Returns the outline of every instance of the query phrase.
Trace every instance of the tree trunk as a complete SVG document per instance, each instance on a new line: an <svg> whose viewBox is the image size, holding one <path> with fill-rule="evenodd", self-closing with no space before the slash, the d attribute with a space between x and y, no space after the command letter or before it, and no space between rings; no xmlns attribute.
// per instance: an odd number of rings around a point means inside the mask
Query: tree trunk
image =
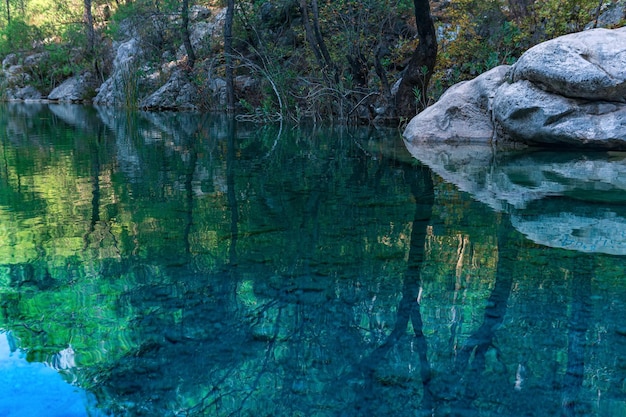
<svg viewBox="0 0 626 417"><path fill-rule="evenodd" d="M576 412L581 410L584 403L582 391L585 380L585 362L589 344L587 337L588 332L593 325L592 302L592 283L596 266L592 255L584 255L576 258L572 265L571 292L571 301L569 305L570 314L568 324L567 363L566 372L563 379L561 392L563 396L561 403L563 416L583 415Z"/></svg>
<svg viewBox="0 0 626 417"><path fill-rule="evenodd" d="M227 8L224 26L224 45L226 69L226 97L227 113L233 113L235 108L234 79L233 66L232 30L234 15L234 0L228 0L227 4Z"/></svg>
<svg viewBox="0 0 626 417"><path fill-rule="evenodd" d="M10 10L10 5L9 0L6 0L6 4L7 18L7 26L10 25L11 21Z"/></svg>
<svg viewBox="0 0 626 417"><path fill-rule="evenodd" d="M92 0L84 0L84 5L83 18L86 30L87 41L87 45L86 50L87 50L87 54L90 58L94 56L95 40L95 36L93 20L92 9Z"/></svg>
<svg viewBox="0 0 626 417"><path fill-rule="evenodd" d="M187 63L189 69L193 69L195 62L196 58L191 42L190 38L189 23L189 0L183 0L182 3L181 18L182 16L183 41L184 45L187 55Z"/></svg>
<svg viewBox="0 0 626 417"><path fill-rule="evenodd" d="M339 81L338 74L322 35L319 24L319 10L317 0L311 0L311 16L308 12L308 0L300 0L300 6L302 15L302 19L307 39L316 57L318 64L324 73L326 74L330 71L334 73L334 77L336 84Z"/></svg>
<svg viewBox="0 0 626 417"><path fill-rule="evenodd" d="M311 27L309 18L308 9L308 5L306 0L300 0L300 6L301 10L303 27L304 27L307 40L316 58L316 60L320 68L324 67L321 51L320 51L316 42L315 36Z"/></svg>
<svg viewBox="0 0 626 417"><path fill-rule="evenodd" d="M534 4L535 0L509 0L508 2L510 11L513 18L517 23L520 23L528 16L530 11L530 7Z"/></svg>
<svg viewBox="0 0 626 417"><path fill-rule="evenodd" d="M386 102L391 102L392 95L387 76L386 71L382 63L381 59L383 55L381 51L381 46L379 45L374 55L374 63L375 71L381 82L382 87L383 91L383 95Z"/></svg>
<svg viewBox="0 0 626 417"><path fill-rule="evenodd" d="M426 107L427 89L436 62L437 52L437 43L435 27L430 12L429 0L414 0L415 12L419 43L411 58L410 62L404 71L396 97L396 112L399 117L411 118L420 110Z"/></svg>
<svg viewBox="0 0 626 417"><path fill-rule="evenodd" d="M333 63L328 50L325 44L325 42L322 36L319 24L319 11L318 7L317 0L312 0L311 4L313 15L313 27L316 40L323 57L328 68L333 68Z"/></svg>

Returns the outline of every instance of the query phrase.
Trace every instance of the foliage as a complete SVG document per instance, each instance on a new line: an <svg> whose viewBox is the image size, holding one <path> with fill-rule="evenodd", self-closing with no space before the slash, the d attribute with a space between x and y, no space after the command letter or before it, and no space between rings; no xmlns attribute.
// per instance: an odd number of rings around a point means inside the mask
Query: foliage
<svg viewBox="0 0 626 417"><path fill-rule="evenodd" d="M377 61L386 63L379 66L395 73L389 58L390 50L395 49L395 39L411 35L411 31L403 29L406 25L403 21L411 9L410 2L402 1L373 0L366 2L319 2L319 21L310 13L309 19L318 24L329 52L330 63L320 58L319 53L310 43L303 25L297 20L303 18L298 2L288 1L275 3L263 2L243 3L238 10L236 26L237 50L257 63L271 63L281 69L274 78L275 85L279 86L287 115L295 120L307 119L336 118L343 120L360 117L357 108L367 109L379 94L370 94L375 90L388 86L390 74L373 71Z"/></svg>
<svg viewBox="0 0 626 417"><path fill-rule="evenodd" d="M399 79L417 45L413 2L408 0L344 0L340 1L300 0L256 1L247 0L235 3L234 48L235 75L250 76L262 80L253 91L239 92L238 101L247 103L247 107L239 107L239 111L252 112L253 118L279 117L296 121L320 119L369 122L376 118L379 110L391 104L393 86ZM428 88L418 87L429 92L420 105L432 103L449 85L473 77L497 65L513 63L528 47L547 39L581 29L597 15L598 0L537 1L527 0L459 0L451 2L430 2L439 36L439 58ZM69 75L97 69L101 78L105 77L111 64L103 51L97 51L95 60L82 59L77 51L86 49L85 27L82 23L82 1L11 0L12 20L0 13L0 57L10 52L43 50L46 44L51 60L33 74L39 87L48 90ZM152 69L175 63L184 69L181 9L180 1L171 0L140 0L119 2L93 1L99 47L106 46L111 39L123 40L136 35ZM222 42L206 41L207 45L194 47L198 56L192 77L205 97L213 77L225 74ZM189 4L210 8L219 35L219 8L224 6L222 1L198 0ZM135 103L129 86L127 105ZM201 107L214 109L220 106L202 102ZM68 59L55 55L57 51L65 51Z"/></svg>
<svg viewBox="0 0 626 417"><path fill-rule="evenodd" d="M523 48L521 43L522 35L520 30L514 23L509 21L499 5L500 1L482 0L460 0L444 10L443 18L446 23L440 26L443 33L438 60L439 71L435 78L439 80L446 86L474 77L485 71L502 64L511 64L517 56L521 53Z"/></svg>
<svg viewBox="0 0 626 417"><path fill-rule="evenodd" d="M78 73L82 69L84 64L81 60L80 56L77 56L75 51L69 50L67 45L62 45L53 43L44 46L43 50L37 63L26 68L27 71L30 75L34 85L39 90L45 92L49 92L67 78Z"/></svg>
<svg viewBox="0 0 626 417"><path fill-rule="evenodd" d="M533 4L532 14L529 20L526 22L525 29L530 30L535 26L541 28L540 32L543 39L550 39L564 34L583 30L586 25L594 19L596 10L599 6L598 0L548 0L544 1L538 1Z"/></svg>
<svg viewBox="0 0 626 417"><path fill-rule="evenodd" d="M182 44L182 36L180 28L180 2L172 0L155 2L151 0L138 0L136 1L120 3L112 17L112 22L106 29L108 35L115 39L126 39L135 34L140 40L147 57L152 57L158 64L158 59L165 51L172 56L176 56L176 51Z"/></svg>
<svg viewBox="0 0 626 417"><path fill-rule="evenodd" d="M140 98L140 81L142 76L142 72L135 62L127 63L121 72L121 79L119 79L123 101L122 106L127 109L133 109L137 108Z"/></svg>
<svg viewBox="0 0 626 417"><path fill-rule="evenodd" d="M498 65L511 64L527 49L537 43L565 34L582 30L586 24L593 20L595 11L598 6L598 0L538 1L527 2L529 7L522 16L513 14L515 0L458 0L442 10L440 28L442 35L439 58L438 71L433 81L444 88L459 81L470 79Z"/></svg>
<svg viewBox="0 0 626 417"><path fill-rule="evenodd" d="M28 24L22 19L17 18L12 20L9 24L3 27L0 31L0 56L5 56L11 53L29 50L32 48L34 42L41 39L41 32L39 28Z"/></svg>

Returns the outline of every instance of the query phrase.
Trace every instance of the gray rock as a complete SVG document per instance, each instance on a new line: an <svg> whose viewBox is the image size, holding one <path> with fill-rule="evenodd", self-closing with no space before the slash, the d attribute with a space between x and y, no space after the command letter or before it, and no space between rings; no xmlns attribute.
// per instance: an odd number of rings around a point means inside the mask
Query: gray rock
<svg viewBox="0 0 626 417"><path fill-rule="evenodd" d="M49 57L49 53L47 52L39 52L41 53L37 53L26 56L23 60L23 66L28 67L34 67L40 65L41 62Z"/></svg>
<svg viewBox="0 0 626 417"><path fill-rule="evenodd" d="M251 92L256 90L259 86L258 80L252 77L245 75L242 75L234 77L234 87L236 91L242 94L247 94Z"/></svg>
<svg viewBox="0 0 626 417"><path fill-rule="evenodd" d="M105 105L115 105L118 100L116 96L114 87L115 83L115 78L111 77L106 80L96 89L97 93L93 100L94 104Z"/></svg>
<svg viewBox="0 0 626 417"><path fill-rule="evenodd" d="M497 90L493 108L494 117L503 135L515 141L536 144L579 146L606 148L626 148L626 53L626 27L614 30L597 29L566 35L538 45L528 50L511 69L512 84L504 84Z"/></svg>
<svg viewBox="0 0 626 417"><path fill-rule="evenodd" d="M32 86L28 85L29 86L22 87L10 88L6 90L6 95L8 100L21 100L25 101L34 100L41 100L43 97L41 93Z"/></svg>
<svg viewBox="0 0 626 417"><path fill-rule="evenodd" d="M31 78L22 65L11 65L4 69L3 73L5 85L9 87L21 88L27 85Z"/></svg>
<svg viewBox="0 0 626 417"><path fill-rule="evenodd" d="M537 145L555 145L626 149L626 27L614 30L598 29L563 36L531 48L507 71L507 67L498 67L470 81L453 86L435 104L413 118L403 134L409 142L426 141L453 142L488 142L492 140Z"/></svg>
<svg viewBox="0 0 626 417"><path fill-rule="evenodd" d="M437 102L420 113L410 121L404 132L405 139L409 141L423 141L488 142L493 138L494 130L490 111L494 95L499 86L504 83L509 66L499 66L479 76L473 80L457 84L448 89Z"/></svg>
<svg viewBox="0 0 626 417"><path fill-rule="evenodd" d="M212 45L218 45L222 42L221 38L223 33L223 27L225 19L225 15L226 9L224 8L214 15L212 19L208 20L197 19L200 21L195 22L190 25L190 39L192 47L197 54L208 54ZM177 59L182 60L186 55L186 51L183 44L177 49Z"/></svg>
<svg viewBox="0 0 626 417"><path fill-rule="evenodd" d="M166 83L156 91L148 96L141 102L140 107L145 110L197 110L198 94L197 87L193 84L182 70L176 70Z"/></svg>
<svg viewBox="0 0 626 417"><path fill-rule="evenodd" d="M226 81L221 78L211 78L209 81L209 89L211 92L211 101L216 105L222 107L226 105Z"/></svg>
<svg viewBox="0 0 626 417"><path fill-rule="evenodd" d="M83 101L91 98L90 95L92 94L94 87L94 79L91 73L86 73L82 75L72 77L66 80L60 85L51 91L47 98L50 100L68 102L74 102Z"/></svg>
<svg viewBox="0 0 626 417"><path fill-rule="evenodd" d="M4 72L7 77L10 77L15 76L19 74L24 74L24 68L22 65L16 64L14 65L9 65L9 66L5 68Z"/></svg>
<svg viewBox="0 0 626 417"><path fill-rule="evenodd" d="M615 102L574 99L545 91L529 81L524 80L511 84L504 84L497 91L493 106L494 117L503 134L512 140L531 144L570 145L604 148L617 148L626 144L626 105Z"/></svg>
<svg viewBox="0 0 626 417"><path fill-rule="evenodd" d="M26 66L19 64L19 57L15 54L10 54L2 61L2 73L4 84L7 88L7 98L10 100L20 100L20 96L26 95L27 96L31 95L34 89L30 89L22 91L21 90L28 85L31 80L31 77Z"/></svg>
<svg viewBox="0 0 626 417"><path fill-rule="evenodd" d="M192 25L191 29L190 40L194 51L200 51L209 48L212 43L214 34L216 33L217 28L213 23L201 21Z"/></svg>
<svg viewBox="0 0 626 417"><path fill-rule="evenodd" d="M18 56L14 53L10 53L4 58L2 62L2 66L3 70L5 70L9 68L18 64L19 60Z"/></svg>
<svg viewBox="0 0 626 417"><path fill-rule="evenodd" d="M513 67L512 81L528 80L549 91L568 97L577 98L625 101L626 97L626 28L612 30L600 28L559 37L534 46L523 54Z"/></svg>
<svg viewBox="0 0 626 417"><path fill-rule="evenodd" d="M115 57L113 61L113 71L109 78L98 88L96 97L93 100L94 104L103 105L122 105L125 101L125 96L128 92L126 91L129 83L138 83L136 66L139 58L142 53L140 46L139 39L132 38L123 42L114 45L115 53Z"/></svg>
<svg viewBox="0 0 626 417"><path fill-rule="evenodd" d="M599 15L597 19L587 25L584 29L601 28L609 28L614 27L620 24L622 20L626 17L626 0L620 0L609 4L605 10Z"/></svg>
<svg viewBox="0 0 626 417"><path fill-rule="evenodd" d="M171 61L160 67L140 66L140 62L149 60L142 59L145 53L141 47L141 33L131 21L123 21L121 25L121 32L127 34L127 38L121 42L112 44L115 54L110 77L96 90L97 94L93 101L95 105L112 106L137 106L146 109L163 109L196 110L198 101L198 94L196 86L188 81L182 81L176 69L187 53L181 44L175 55L163 57ZM212 45L220 45L226 8L222 8L214 12L203 6L193 6L190 10L191 32L190 36L193 48L198 56L207 56ZM160 24L158 20L153 20L149 23L156 25ZM161 84L163 79L169 79L165 85Z"/></svg>
<svg viewBox="0 0 626 417"><path fill-rule="evenodd" d="M211 15L211 10L206 7L199 5L193 5L190 9L189 16L191 21L193 22L208 19Z"/></svg>
<svg viewBox="0 0 626 417"><path fill-rule="evenodd" d="M114 68L122 68L127 66L135 61L142 51L140 45L140 41L136 38L132 38L114 46L116 51L116 54L113 63Z"/></svg>

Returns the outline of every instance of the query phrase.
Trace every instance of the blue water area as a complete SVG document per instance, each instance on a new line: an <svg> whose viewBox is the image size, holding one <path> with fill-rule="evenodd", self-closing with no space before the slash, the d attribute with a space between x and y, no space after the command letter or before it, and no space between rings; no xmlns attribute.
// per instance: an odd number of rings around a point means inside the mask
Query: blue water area
<svg viewBox="0 0 626 417"><path fill-rule="evenodd" d="M12 349L6 333L0 333L0 415L4 417L78 417L103 415L92 409L94 398L85 391L66 382L56 370L42 363L26 361L24 352L18 349Z"/></svg>
<svg viewBox="0 0 626 417"><path fill-rule="evenodd" d="M591 417L626 416L626 153L556 152L552 150L498 150L491 146L436 144L407 147L397 130L245 124L211 115L128 112L74 105L0 105L0 333L0 417L61 417L109 415L117 417L416 417Z"/></svg>

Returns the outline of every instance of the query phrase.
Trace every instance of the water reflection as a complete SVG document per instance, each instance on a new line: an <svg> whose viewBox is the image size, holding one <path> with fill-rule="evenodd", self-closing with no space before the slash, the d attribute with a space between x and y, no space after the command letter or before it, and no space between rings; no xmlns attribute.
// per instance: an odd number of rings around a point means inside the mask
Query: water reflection
<svg viewBox="0 0 626 417"><path fill-rule="evenodd" d="M496 210L508 212L515 228L534 241L543 245L586 252L597 252L619 255L626 254L626 155L620 152L589 152L536 150L512 151L496 150L489 145L466 144L458 145L423 143L407 144L412 154L444 178Z"/></svg>
<svg viewBox="0 0 626 417"><path fill-rule="evenodd" d="M11 333L1 332L0 337L0 373L2 377L2 383L0 387L0 412L3 416L20 417L31 417L45 416L56 417L82 417L104 415L97 412L94 408L95 398L81 389L70 385L55 370L62 370L69 371L73 368L71 348L67 348L54 356L53 363L44 364L40 363L30 363L26 361L23 354L18 347L18 342ZM71 373L65 374L71 377Z"/></svg>
<svg viewBox="0 0 626 417"><path fill-rule="evenodd" d="M73 381L97 397L97 408L113 415L415 416L420 415L496 416L617 415L626 411L626 328L621 324L626 300L623 258L604 253L572 251L542 242L521 226L565 211L586 218L585 205L608 207L620 217L619 185L592 185L535 163L528 173L522 154L510 157L520 166L496 160L489 171L472 164L493 159L493 155L474 151L464 164L422 166L406 150L395 132L342 129L284 129L237 124L202 114L132 114L73 106L10 107L0 111L2 164L0 174L0 327L16 333L30 361L70 366Z"/></svg>

